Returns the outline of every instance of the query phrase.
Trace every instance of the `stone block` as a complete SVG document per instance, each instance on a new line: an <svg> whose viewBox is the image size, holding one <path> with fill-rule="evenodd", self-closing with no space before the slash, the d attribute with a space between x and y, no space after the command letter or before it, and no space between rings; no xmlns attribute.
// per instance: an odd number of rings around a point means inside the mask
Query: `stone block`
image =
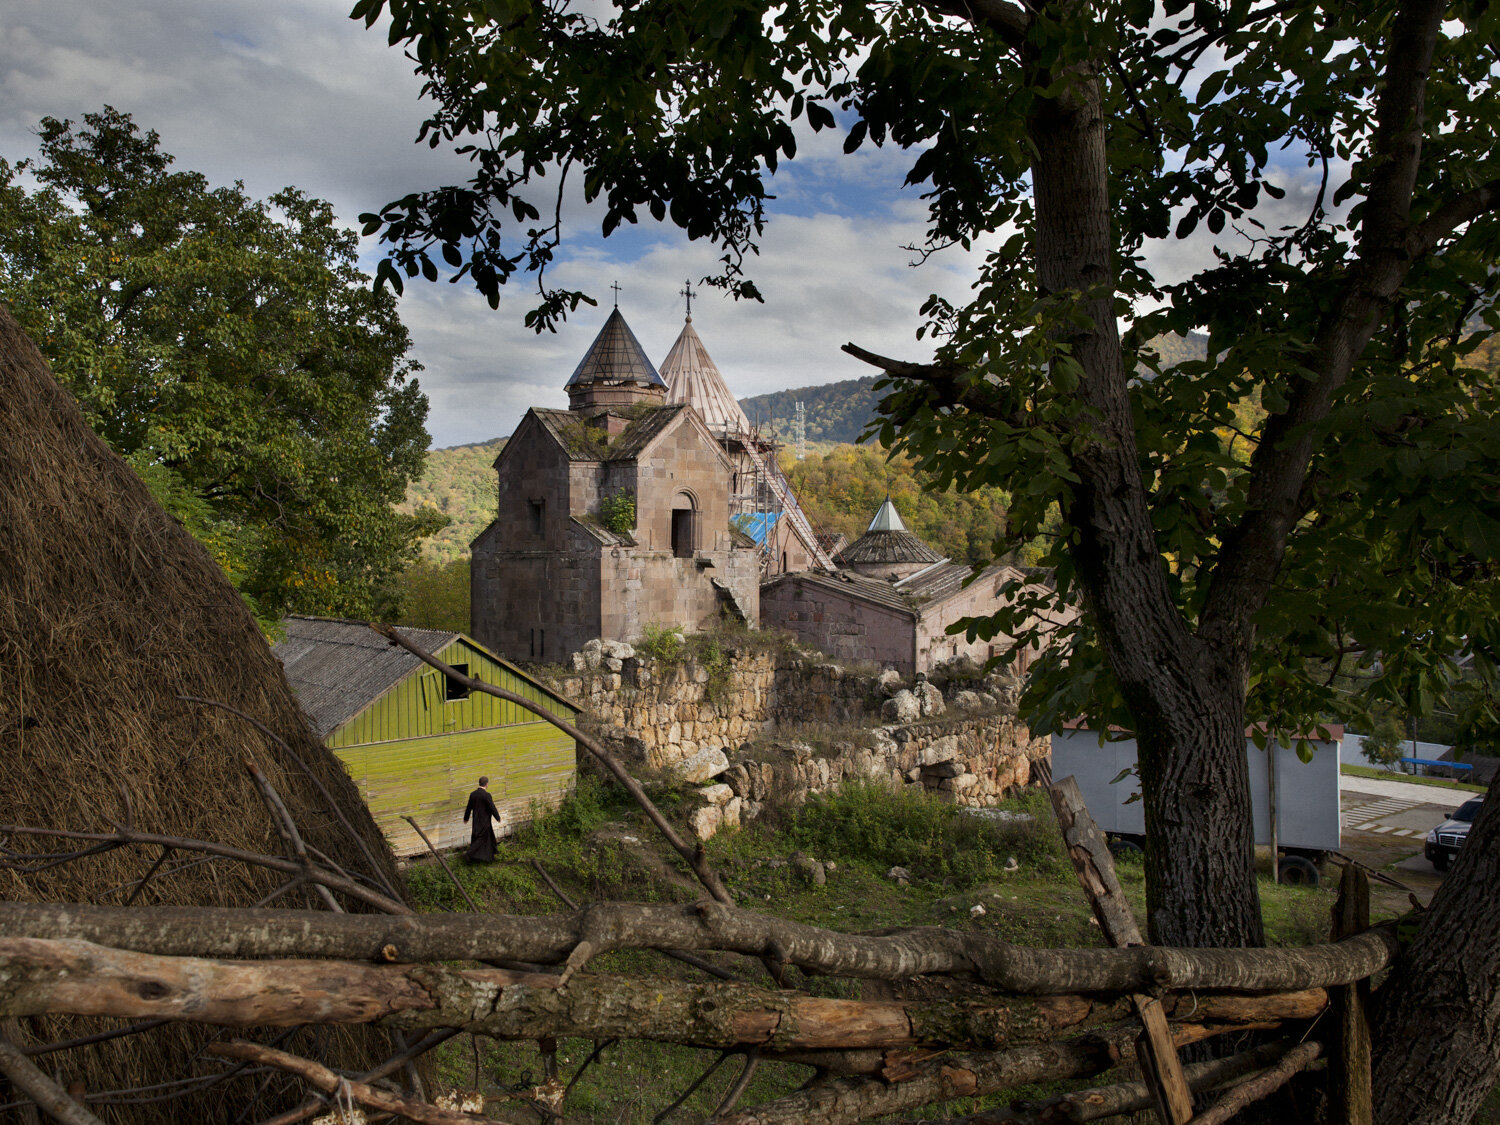
<svg viewBox="0 0 1500 1125"><path fill-rule="evenodd" d="M690 817L690 826L696 838L703 842L712 838L723 825L723 811L717 806L708 806L694 811Z"/></svg>
<svg viewBox="0 0 1500 1125"><path fill-rule="evenodd" d="M930 765L922 766L920 772L925 781L927 778L946 779L958 777L967 773L963 762L956 760L949 760Z"/></svg>
<svg viewBox="0 0 1500 1125"><path fill-rule="evenodd" d="M885 702L882 707L882 719L888 723L906 724L916 721L922 714L920 701L912 691L903 690L898 692Z"/></svg>
<svg viewBox="0 0 1500 1125"><path fill-rule="evenodd" d="M716 783L704 787L698 790L699 795L711 804L721 806L727 804L734 796L733 790L728 784Z"/></svg>
<svg viewBox="0 0 1500 1125"><path fill-rule="evenodd" d="M710 748L702 750L683 759L670 768L670 772L680 781L693 784L702 784L719 775L729 768L729 761L722 749Z"/></svg>
<svg viewBox="0 0 1500 1125"><path fill-rule="evenodd" d="M918 701L920 717L927 718L937 717L943 714L946 708L941 691L930 683L924 681L919 683L912 689L912 693Z"/></svg>
<svg viewBox="0 0 1500 1125"><path fill-rule="evenodd" d="M959 738L955 735L949 735L938 739L920 751L918 760L921 765L928 766L951 761L958 757L961 750Z"/></svg>

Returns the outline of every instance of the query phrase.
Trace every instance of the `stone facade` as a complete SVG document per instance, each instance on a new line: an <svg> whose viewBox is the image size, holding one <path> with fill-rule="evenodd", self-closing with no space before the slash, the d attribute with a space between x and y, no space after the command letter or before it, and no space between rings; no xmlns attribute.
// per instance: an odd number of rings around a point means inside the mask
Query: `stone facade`
<svg viewBox="0 0 1500 1125"><path fill-rule="evenodd" d="M587 418L561 411L530 410L497 459L497 518L472 544L471 612L475 638L510 659L555 662L596 636L627 641L639 637L647 624L695 630L716 619L724 608L755 623L759 615L759 574L755 549L741 546L730 529L728 505L730 467L719 446L690 407L677 404L637 408L630 414ZM635 499L637 521L629 533L612 532L601 523L600 502L625 493ZM609 422L624 422L611 435Z"/></svg>

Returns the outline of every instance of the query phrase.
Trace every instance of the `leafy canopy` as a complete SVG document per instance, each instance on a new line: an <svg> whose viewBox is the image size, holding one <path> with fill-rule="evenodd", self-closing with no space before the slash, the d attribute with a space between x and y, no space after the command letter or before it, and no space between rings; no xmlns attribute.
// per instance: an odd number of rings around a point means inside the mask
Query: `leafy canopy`
<svg viewBox="0 0 1500 1125"><path fill-rule="evenodd" d="M1101 368L1083 349L1112 311L1127 328L1118 344L1136 461L1154 546L1178 619L1191 634L1212 610L1254 641L1244 676L1251 712L1287 729L1349 708L1326 673L1349 654L1386 653L1368 693L1433 707L1463 650L1489 673L1499 635L1493 560L1500 547L1500 446L1494 378L1471 365L1470 354L1496 326L1500 9L1477 1L1447 5L1440 20L1409 0L1352 5L1124 0L1101 4L920 1L902 5L836 0L621 0L609 5L516 0L360 0L352 14L371 23L387 14L391 43L410 46L437 105L422 133L430 145L454 144L475 162L469 183L405 197L364 220L391 248L381 279L438 275L436 254L492 300L516 273L536 272L541 298L527 322L549 328L587 295L548 287L544 276L562 231L547 196L573 175L602 207L604 233L649 213L721 248L717 283L744 297L758 294L742 268L766 219L771 177L810 132L841 131L848 155L871 143L911 153L906 179L929 204L929 250L953 244L985 252L968 304L925 303L934 362L912 365L868 357L891 374L879 436L945 485L1006 488L1011 546L1042 536L1061 597L1096 597L1076 567L1080 543L1108 540L1117 530L1094 522L1106 490L1084 465L1099 445L1122 440L1099 413ZM1088 96L1103 115L1109 210L1077 221L1107 224L1112 260L1081 264L1092 288L1050 289L1039 282L1036 140L1060 105ZM1130 722L1092 612L1036 668L1030 701L1053 721L1081 713ZM1205 333L1208 357L1168 368L1147 342L1163 333ZM979 634L1020 630L1036 608L1022 599L1012 612L970 627ZM1420 158L1402 183L1388 171L1420 143ZM1162 269L1186 239L1192 275ZM1340 334L1339 323L1356 306L1373 324ZM1437 27L1430 60L1413 29Z"/></svg>
<svg viewBox="0 0 1500 1125"><path fill-rule="evenodd" d="M198 173L175 171L155 132L142 132L129 116L108 107L75 124L50 118L41 121L39 160L0 161L0 292L104 439L137 467L160 500L207 545L258 611L273 618L286 611L374 616L390 609L391 579L413 555L415 540L441 518L397 515L391 507L423 465L427 405L406 356L410 341L389 294L375 291L356 266L357 239L336 225L329 205L289 188L262 202L248 198L239 184L212 189Z"/></svg>

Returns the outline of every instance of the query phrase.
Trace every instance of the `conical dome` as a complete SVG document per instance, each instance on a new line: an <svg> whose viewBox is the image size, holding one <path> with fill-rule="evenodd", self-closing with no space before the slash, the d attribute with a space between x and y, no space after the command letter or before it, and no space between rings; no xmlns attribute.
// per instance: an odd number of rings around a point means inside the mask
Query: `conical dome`
<svg viewBox="0 0 1500 1125"><path fill-rule="evenodd" d="M859 573L888 578L900 578L943 560L942 556L908 530L888 495L871 522L866 533L839 553L838 562Z"/></svg>
<svg viewBox="0 0 1500 1125"><path fill-rule="evenodd" d="M619 310L615 308L565 386L571 388L593 382L635 382L665 388L666 384L649 359Z"/></svg>
<svg viewBox="0 0 1500 1125"><path fill-rule="evenodd" d="M643 402L662 404L667 385L649 360L619 310L615 308L565 386L569 394L570 409L578 411L627 408Z"/></svg>
<svg viewBox="0 0 1500 1125"><path fill-rule="evenodd" d="M679 336L664 360L660 370L667 383L667 399L672 402L685 402L691 404L714 432L747 433L750 429L748 419L729 389L694 328L689 315Z"/></svg>

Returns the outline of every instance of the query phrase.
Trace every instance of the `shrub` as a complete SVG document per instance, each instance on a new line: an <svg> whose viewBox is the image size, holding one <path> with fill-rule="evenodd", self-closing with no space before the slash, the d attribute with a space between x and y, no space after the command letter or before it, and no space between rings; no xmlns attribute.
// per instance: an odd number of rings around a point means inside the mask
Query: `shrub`
<svg viewBox="0 0 1500 1125"><path fill-rule="evenodd" d="M642 637L634 646L638 654L665 664L673 664L681 659L684 649L684 642L681 633L674 629L653 625L645 626Z"/></svg>
<svg viewBox="0 0 1500 1125"><path fill-rule="evenodd" d="M1400 721L1390 714L1376 721L1371 734L1365 736L1362 748L1363 755L1374 765L1392 770L1406 751L1405 735Z"/></svg>
<svg viewBox="0 0 1500 1125"><path fill-rule="evenodd" d="M1031 821L1001 822L975 816L927 794L857 783L814 796L794 814L787 831L798 844L824 855L865 862L881 868L900 865L923 877L950 877L967 884L998 878L1009 855L1033 867L1049 867L1062 863L1061 847L1048 802L1041 792L1029 792L1007 803L1011 811L1030 813Z"/></svg>
<svg viewBox="0 0 1500 1125"><path fill-rule="evenodd" d="M602 498L599 503L599 518L602 525L616 535L628 535L636 526L637 518L636 497L631 491L622 491L613 495Z"/></svg>

